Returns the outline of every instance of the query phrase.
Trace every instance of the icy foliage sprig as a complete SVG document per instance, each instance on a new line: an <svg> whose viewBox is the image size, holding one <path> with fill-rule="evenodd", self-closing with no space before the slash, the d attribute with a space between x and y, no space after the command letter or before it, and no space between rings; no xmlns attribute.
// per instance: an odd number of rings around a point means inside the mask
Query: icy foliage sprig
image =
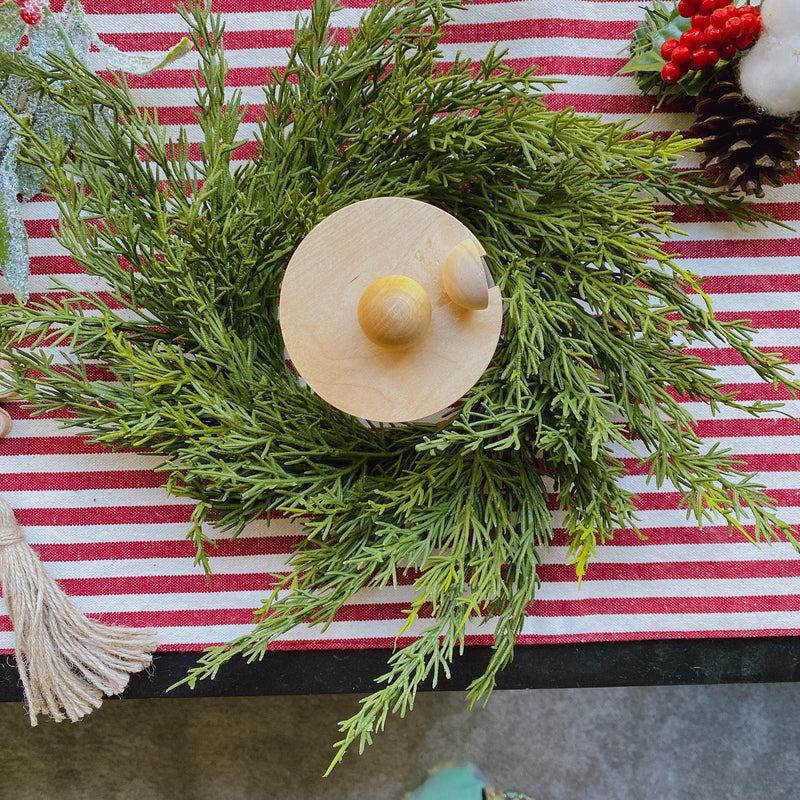
<svg viewBox="0 0 800 800"><path fill-rule="evenodd" d="M29 4L22 6L9 0L0 4L0 270L10 288L21 302L27 301L30 266L27 237L21 211L20 199L26 201L43 191L43 175L38 166L19 159L18 127L21 121L28 123L37 134L48 140L56 137L64 140L67 147L73 142L76 132L76 118L68 113L51 98L31 89L27 81L9 74L1 60L24 58L44 67L49 54L75 58L90 67L95 62L96 54L90 58L90 50L94 45L108 68L134 74L148 74L179 58L192 48L186 37L164 54L150 55L125 53L101 41L92 28L88 18L78 0L68 0L60 12L54 12L45 5L36 5L36 14L30 15ZM27 45L19 47L26 35Z"/></svg>

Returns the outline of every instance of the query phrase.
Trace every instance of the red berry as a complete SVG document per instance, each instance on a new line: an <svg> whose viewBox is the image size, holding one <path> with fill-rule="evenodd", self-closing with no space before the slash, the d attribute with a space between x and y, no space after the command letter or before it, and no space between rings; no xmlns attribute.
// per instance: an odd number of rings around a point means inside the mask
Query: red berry
<svg viewBox="0 0 800 800"><path fill-rule="evenodd" d="M33 0L26 0L20 4L20 17L27 25L38 25L41 20L43 15L42 6Z"/></svg>
<svg viewBox="0 0 800 800"><path fill-rule="evenodd" d="M691 21L692 27L699 30L703 30L707 27L709 23L710 17L701 13L698 13L692 16Z"/></svg>
<svg viewBox="0 0 800 800"><path fill-rule="evenodd" d="M673 63L679 66L688 65L691 58L691 51L686 45L680 44L673 50L671 59Z"/></svg>
<svg viewBox="0 0 800 800"><path fill-rule="evenodd" d="M671 84L676 82L686 73L680 66L670 61L663 66L661 72L661 77L664 82Z"/></svg>
<svg viewBox="0 0 800 800"><path fill-rule="evenodd" d="M701 0L701 1L698 7L698 13L702 14L707 16L711 14L716 7L716 3L715 0Z"/></svg>
<svg viewBox="0 0 800 800"><path fill-rule="evenodd" d="M672 53L679 43L677 39L672 38L666 40L662 45L660 51L662 58L666 61L671 60Z"/></svg>
<svg viewBox="0 0 800 800"><path fill-rule="evenodd" d="M690 28L683 32L680 38L680 44L687 46L691 52L699 48L703 43L703 33L701 30L694 28Z"/></svg>
<svg viewBox="0 0 800 800"><path fill-rule="evenodd" d="M679 0L677 7L679 15L686 18L690 18L693 14L697 12L697 3L690 0Z"/></svg>
<svg viewBox="0 0 800 800"><path fill-rule="evenodd" d="M727 8L717 8L710 14L710 24L714 26L722 28L724 25L728 18Z"/></svg>
<svg viewBox="0 0 800 800"><path fill-rule="evenodd" d="M730 4L729 0L715 0L715 4L717 8L723 8L730 5Z"/></svg>
<svg viewBox="0 0 800 800"><path fill-rule="evenodd" d="M717 48L725 43L725 39L722 28L709 23L709 25L704 29L703 34L704 42L710 47Z"/></svg>
<svg viewBox="0 0 800 800"><path fill-rule="evenodd" d="M726 21L723 28L724 35L727 41L731 42L735 42L744 32L742 20L738 17L732 17Z"/></svg>
<svg viewBox="0 0 800 800"><path fill-rule="evenodd" d="M739 17L742 23L744 33L746 34L755 36L759 33L761 26L760 18L754 14L743 14Z"/></svg>
<svg viewBox="0 0 800 800"><path fill-rule="evenodd" d="M720 57L724 60L729 60L733 58L737 52L737 48L735 44L730 43L728 44L724 44L719 50Z"/></svg>
<svg viewBox="0 0 800 800"><path fill-rule="evenodd" d="M749 14L757 15L760 13L759 9L752 6L752 5L747 4L738 8L739 16Z"/></svg>
<svg viewBox="0 0 800 800"><path fill-rule="evenodd" d="M709 66L708 50L705 46L694 51L691 56L690 65L691 69L702 70Z"/></svg>
<svg viewBox="0 0 800 800"><path fill-rule="evenodd" d="M755 37L753 35L745 33L740 38L736 40L735 45L738 50L746 50L750 48L754 45L755 41Z"/></svg>
<svg viewBox="0 0 800 800"><path fill-rule="evenodd" d="M707 67L714 67L720 59L720 55L718 51L714 48L708 47L706 49L708 64L707 62Z"/></svg>

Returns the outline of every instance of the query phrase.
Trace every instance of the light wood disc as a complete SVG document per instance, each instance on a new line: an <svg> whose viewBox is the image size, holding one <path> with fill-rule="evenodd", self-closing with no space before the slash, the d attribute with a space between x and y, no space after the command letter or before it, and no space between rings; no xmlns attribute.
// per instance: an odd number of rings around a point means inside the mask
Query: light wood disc
<svg viewBox="0 0 800 800"><path fill-rule="evenodd" d="M469 230L453 216L430 204L405 198L381 197L351 204L323 220L301 242L288 264L280 294L280 324L289 358L309 387L334 407L371 422L401 422L422 419L449 407L477 382L491 360L501 333L502 301L498 287L490 288L488 308L470 311L453 304L442 285L442 267L449 253L467 238L475 239ZM426 291L432 306L431 320L424 333L406 348L384 348L369 339L359 326L358 307L363 292L373 281L387 275L401 275L415 280Z"/></svg>

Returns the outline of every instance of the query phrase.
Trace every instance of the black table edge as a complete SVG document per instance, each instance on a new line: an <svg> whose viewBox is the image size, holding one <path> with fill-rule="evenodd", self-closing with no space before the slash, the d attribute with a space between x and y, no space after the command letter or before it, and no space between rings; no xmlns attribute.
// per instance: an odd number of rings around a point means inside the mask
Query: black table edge
<svg viewBox="0 0 800 800"><path fill-rule="evenodd" d="M800 637L751 637L724 639L685 639L517 646L514 660L498 677L496 689L535 689L791 682L800 680ZM199 681L193 690L186 685L171 689L197 661L197 652L162 652L155 655L152 668L133 675L121 698L194 697L217 697L354 693L367 694L375 689L374 679L385 672L389 649L348 650L276 651L267 653L262 660L249 663L238 656L222 668L215 679ZM437 686L426 685L425 690L462 690L483 671L491 652L490 647L470 646L454 662L449 680L441 677ZM14 657L0 659L0 702L22 701L22 691Z"/></svg>

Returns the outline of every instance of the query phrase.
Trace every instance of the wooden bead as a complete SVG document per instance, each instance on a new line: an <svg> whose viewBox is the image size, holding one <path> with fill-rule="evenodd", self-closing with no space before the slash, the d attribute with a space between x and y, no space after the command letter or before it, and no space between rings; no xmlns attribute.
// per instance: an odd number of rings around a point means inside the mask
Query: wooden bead
<svg viewBox="0 0 800 800"><path fill-rule="evenodd" d="M474 240L466 239L451 250L446 259L442 271L442 282L446 293L455 304L468 310L478 310L487 309L489 302L489 285L482 257L483 254Z"/></svg>
<svg viewBox="0 0 800 800"><path fill-rule="evenodd" d="M0 409L0 438L4 438L11 432L13 425L11 417L4 409Z"/></svg>
<svg viewBox="0 0 800 800"><path fill-rule="evenodd" d="M366 287L359 300L357 313L359 325L366 336L373 342L383 347L395 349L407 347L420 339L430 325L432 313L431 302L425 290L417 281L402 275L387 275L375 280Z"/></svg>

